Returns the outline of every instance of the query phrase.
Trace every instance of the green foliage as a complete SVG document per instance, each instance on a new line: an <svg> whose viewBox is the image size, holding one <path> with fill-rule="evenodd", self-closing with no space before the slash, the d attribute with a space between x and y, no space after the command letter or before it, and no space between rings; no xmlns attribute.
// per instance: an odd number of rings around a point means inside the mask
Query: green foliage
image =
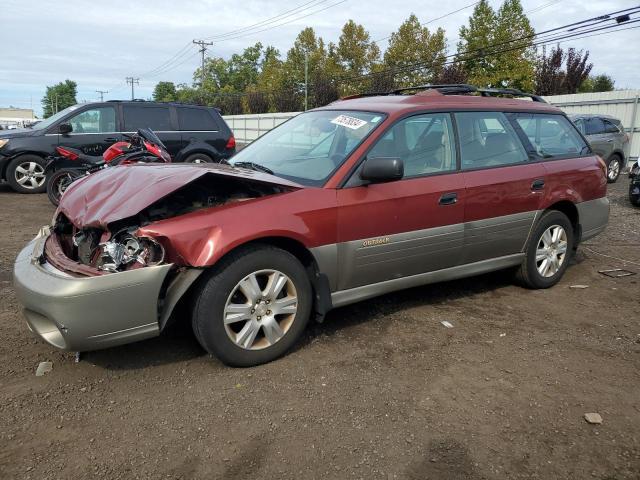
<svg viewBox="0 0 640 480"><path fill-rule="evenodd" d="M163 102L172 102L177 100L177 95L175 83L166 81L162 81L155 85L152 97L154 101Z"/></svg>
<svg viewBox="0 0 640 480"><path fill-rule="evenodd" d="M578 90L580 93L597 92L605 92L614 90L614 81L609 75L603 74L593 76L589 76L582 84Z"/></svg>
<svg viewBox="0 0 640 480"><path fill-rule="evenodd" d="M46 87L46 93L41 102L43 107L43 116L46 118L68 107L76 104L77 86L76 82L68 79L55 85Z"/></svg>
<svg viewBox="0 0 640 480"><path fill-rule="evenodd" d="M497 12L492 9L487 0L481 0L475 8L467 26L461 27L458 48L458 60L462 61L470 82L478 86L519 88L525 90L532 90L534 85L535 51L531 45L531 36L535 33L523 11L520 0L505 0Z"/></svg>
<svg viewBox="0 0 640 480"><path fill-rule="evenodd" d="M415 15L411 14L407 20L401 25L397 31L391 34L388 47L384 54L384 67L392 69L401 69L419 63L424 64L423 69L401 72L395 75L395 86L400 87L431 83L438 75L442 69L445 61L446 51L446 42L444 30L440 28L431 34L426 26L422 26Z"/></svg>

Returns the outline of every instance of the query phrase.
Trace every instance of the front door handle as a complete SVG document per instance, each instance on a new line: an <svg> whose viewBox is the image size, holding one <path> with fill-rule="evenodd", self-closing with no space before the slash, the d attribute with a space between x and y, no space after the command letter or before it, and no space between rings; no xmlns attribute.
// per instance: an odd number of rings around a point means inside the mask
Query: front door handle
<svg viewBox="0 0 640 480"><path fill-rule="evenodd" d="M457 203L457 193L453 192L451 193L446 193L441 196L439 200L439 204L442 205L452 205Z"/></svg>
<svg viewBox="0 0 640 480"><path fill-rule="evenodd" d="M531 185L531 190L534 191L538 191L543 190L545 183L543 179L535 179Z"/></svg>

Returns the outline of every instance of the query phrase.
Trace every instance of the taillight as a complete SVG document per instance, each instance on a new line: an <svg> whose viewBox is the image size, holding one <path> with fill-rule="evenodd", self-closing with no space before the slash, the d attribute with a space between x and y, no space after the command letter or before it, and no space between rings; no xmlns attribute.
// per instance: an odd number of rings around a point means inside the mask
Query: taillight
<svg viewBox="0 0 640 480"><path fill-rule="evenodd" d="M79 158L79 156L75 153L64 148L60 146L56 147L56 151L61 155L68 159L73 161Z"/></svg>
<svg viewBox="0 0 640 480"><path fill-rule="evenodd" d="M630 135L627 133L625 133L624 138L623 144L624 143L628 143L630 139Z"/></svg>
<svg viewBox="0 0 640 480"><path fill-rule="evenodd" d="M234 136L232 135L229 139L226 145L226 149L234 149L236 146L236 141Z"/></svg>

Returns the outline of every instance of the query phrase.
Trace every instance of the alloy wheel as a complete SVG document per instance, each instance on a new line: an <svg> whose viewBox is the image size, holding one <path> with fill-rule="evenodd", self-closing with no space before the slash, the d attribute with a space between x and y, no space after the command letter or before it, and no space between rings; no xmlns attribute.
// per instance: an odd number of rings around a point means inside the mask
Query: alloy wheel
<svg viewBox="0 0 640 480"><path fill-rule="evenodd" d="M298 298L295 286L290 278L282 272L275 270L261 270L252 273L241 280L235 287L227 299L224 310L224 324L227 335L239 347L249 350L258 350L271 346L280 340L291 327L295 318L298 306Z"/></svg>
<svg viewBox="0 0 640 480"><path fill-rule="evenodd" d="M35 189L40 187L44 184L46 177L43 166L35 162L25 162L18 165L15 170L15 179L18 184L27 189Z"/></svg>
<svg viewBox="0 0 640 480"><path fill-rule="evenodd" d="M618 177L620 170L620 162L617 158L613 158L609 163L607 173L609 180L614 180Z"/></svg>
<svg viewBox="0 0 640 480"><path fill-rule="evenodd" d="M538 242L536 253L536 266L539 274L544 277L548 278L554 276L560 269L566 258L568 242L567 241L567 234L563 227L556 225L552 225L543 233Z"/></svg>

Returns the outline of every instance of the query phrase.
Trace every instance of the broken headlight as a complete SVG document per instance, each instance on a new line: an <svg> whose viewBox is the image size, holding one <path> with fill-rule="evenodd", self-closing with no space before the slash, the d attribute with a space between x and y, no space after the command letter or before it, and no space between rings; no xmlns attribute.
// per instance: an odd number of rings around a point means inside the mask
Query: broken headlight
<svg viewBox="0 0 640 480"><path fill-rule="evenodd" d="M151 266L160 264L164 259L164 248L156 241L148 237L137 237L128 231L120 232L113 236L111 240L101 243L101 255L99 268L106 271L113 272L121 271L139 267Z"/></svg>

